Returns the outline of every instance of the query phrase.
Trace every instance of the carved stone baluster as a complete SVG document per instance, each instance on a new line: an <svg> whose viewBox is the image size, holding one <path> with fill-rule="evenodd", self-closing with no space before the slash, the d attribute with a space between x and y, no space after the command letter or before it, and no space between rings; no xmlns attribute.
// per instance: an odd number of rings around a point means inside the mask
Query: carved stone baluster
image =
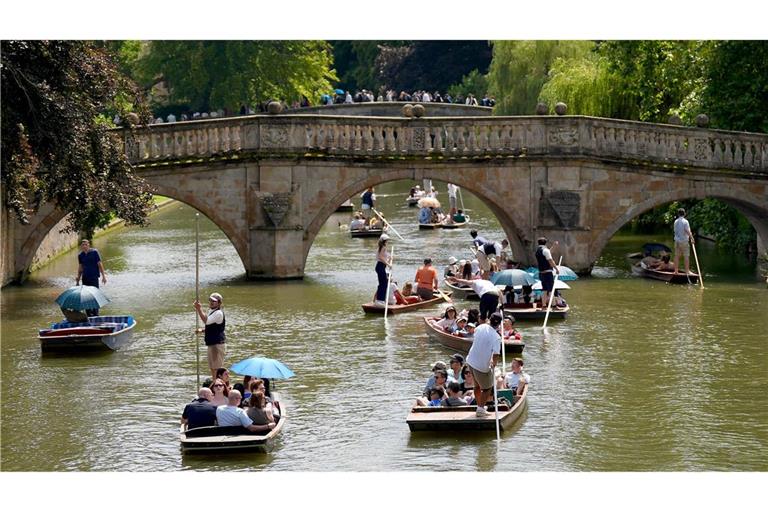
<svg viewBox="0 0 768 512"><path fill-rule="evenodd" d="M169 132L170 139L170 143L168 147L170 150L170 154L169 156L178 158L184 156L184 134L180 132Z"/></svg>
<svg viewBox="0 0 768 512"><path fill-rule="evenodd" d="M464 128L461 124L455 127L457 131L456 144L456 152L460 154L464 153L466 150L466 146L464 132Z"/></svg>
<svg viewBox="0 0 768 512"><path fill-rule="evenodd" d="M373 141L373 152L379 153L383 152L384 146L383 128L375 124L373 127L374 132Z"/></svg>
<svg viewBox="0 0 768 512"><path fill-rule="evenodd" d="M495 125L490 126L489 143L489 153L498 153L500 148L500 144L499 131L498 127Z"/></svg>
<svg viewBox="0 0 768 512"><path fill-rule="evenodd" d="M713 157L714 163L721 164L724 162L724 157L722 147L722 139L715 138L713 141L714 145L714 153Z"/></svg>
<svg viewBox="0 0 768 512"><path fill-rule="evenodd" d="M499 153L508 153L515 149L520 147L520 146L515 139L517 135L517 131L513 125L503 125L501 131L501 137L500 144Z"/></svg>
<svg viewBox="0 0 768 512"><path fill-rule="evenodd" d="M365 145L364 149L366 153L367 152L371 152L373 148L373 135L372 130L370 125L366 125L362 127L363 131L363 141Z"/></svg>
<svg viewBox="0 0 768 512"><path fill-rule="evenodd" d="M737 140L736 142L735 140L734 162L737 167L743 166L743 158L742 147L741 142Z"/></svg>
<svg viewBox="0 0 768 512"><path fill-rule="evenodd" d="M435 153L440 154L444 154L443 139L443 126L439 125L434 128L434 140L432 150Z"/></svg>
<svg viewBox="0 0 768 512"><path fill-rule="evenodd" d="M453 155L455 143L454 134L454 127L451 125L445 125L444 128L445 132L445 136L443 146L443 153L447 156Z"/></svg>
<svg viewBox="0 0 768 512"><path fill-rule="evenodd" d="M222 139L221 144L221 149L224 153L230 151L230 137L231 135L229 126L224 126L220 128L220 130Z"/></svg>
<svg viewBox="0 0 768 512"><path fill-rule="evenodd" d="M725 156L724 163L729 166L734 163L733 152L733 144L731 140L724 140L725 144Z"/></svg>
<svg viewBox="0 0 768 512"><path fill-rule="evenodd" d="M383 129L383 152L387 154L393 154L395 146L394 135L394 128L391 126L385 126Z"/></svg>

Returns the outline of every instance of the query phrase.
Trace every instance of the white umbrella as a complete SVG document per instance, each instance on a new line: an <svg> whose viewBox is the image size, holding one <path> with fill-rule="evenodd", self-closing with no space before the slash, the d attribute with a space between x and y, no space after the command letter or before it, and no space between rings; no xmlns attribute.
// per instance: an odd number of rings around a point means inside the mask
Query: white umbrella
<svg viewBox="0 0 768 512"><path fill-rule="evenodd" d="M558 290L563 289L570 289L570 286L566 283L558 279L555 283L554 289ZM542 282L540 281L536 281L536 282L532 287L533 290L542 290Z"/></svg>
<svg viewBox="0 0 768 512"><path fill-rule="evenodd" d="M441 208L440 202L436 198L428 197L422 197L418 202L418 207L422 208L426 207Z"/></svg>

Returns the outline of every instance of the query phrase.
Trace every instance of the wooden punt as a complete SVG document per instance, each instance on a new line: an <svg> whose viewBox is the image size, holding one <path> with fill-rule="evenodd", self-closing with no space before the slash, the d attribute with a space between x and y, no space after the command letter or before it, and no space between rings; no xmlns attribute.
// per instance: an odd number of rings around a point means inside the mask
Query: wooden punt
<svg viewBox="0 0 768 512"><path fill-rule="evenodd" d="M648 268L641 262L636 262L632 267L632 273L637 276L663 281L672 284L697 284L699 279L699 275L692 272L688 274L682 273L675 274L673 271L662 271Z"/></svg>
<svg viewBox="0 0 768 512"><path fill-rule="evenodd" d="M366 229L364 230L350 230L350 234L352 238L374 238L372 237L378 238L384 233L383 229Z"/></svg>
<svg viewBox="0 0 768 512"><path fill-rule="evenodd" d="M445 301L446 297L450 298L450 292L443 292L442 295L435 293L434 299L424 300L412 304L392 305L388 305L388 315L396 314L423 308ZM370 302L362 305L363 310L367 313L376 314L384 314L385 306Z"/></svg>
<svg viewBox="0 0 768 512"><path fill-rule="evenodd" d="M181 425L180 432L180 445L182 453L199 453L232 452L238 451L267 453L273 450L277 437L285 426L286 416L286 407L281 401L280 406L280 418L274 429L265 434L253 433L242 427L201 427L187 430L185 425ZM279 402L279 394L272 392L273 400Z"/></svg>
<svg viewBox="0 0 768 512"><path fill-rule="evenodd" d="M505 314L511 314L517 320L531 320L544 319L546 315L547 309L536 304L532 305L520 304L504 304L504 310ZM568 305L564 307L557 307L553 306L549 315L549 319L565 319L570 309Z"/></svg>
<svg viewBox="0 0 768 512"><path fill-rule="evenodd" d="M474 300L478 300L479 302L479 297L474 291L471 287L461 287L446 280L445 285L449 288L453 295L452 296L457 299Z"/></svg>
<svg viewBox="0 0 768 512"><path fill-rule="evenodd" d="M485 430L496 431L495 414L492 406L489 415L483 418L476 417L476 406L440 407L426 407L416 406L411 408L406 420L411 432L420 431L452 431ZM525 386L522 394L515 402L511 408L505 404L499 405L499 424L501 430L509 429L522 414L526 406L529 386Z"/></svg>
<svg viewBox="0 0 768 512"><path fill-rule="evenodd" d="M351 200L347 200L339 206L337 207L336 212L352 212L354 209L354 205Z"/></svg>
<svg viewBox="0 0 768 512"><path fill-rule="evenodd" d="M436 319L431 317L424 317L425 331L430 339L449 348L463 352L468 353L473 341L472 337L463 337L457 336L447 333L438 327L434 325ZM504 343L504 349L506 353L521 353L526 345L522 341L512 340L506 340Z"/></svg>
<svg viewBox="0 0 768 512"><path fill-rule="evenodd" d="M457 229L462 228L468 225L469 221L469 220L468 216L465 221L459 223L455 222L451 223L445 222L445 221L441 223L441 228L444 229Z"/></svg>
<svg viewBox="0 0 768 512"><path fill-rule="evenodd" d="M38 330L38 337L43 351L111 350L117 350L128 344L131 340L133 330L137 322L132 316L90 316L86 322L76 322L64 321L52 324L50 328Z"/></svg>
<svg viewBox="0 0 768 512"><path fill-rule="evenodd" d="M442 224L440 223L418 223L419 229L426 230L431 230L438 229L440 228Z"/></svg>
<svg viewBox="0 0 768 512"><path fill-rule="evenodd" d="M410 196L406 198L406 204L410 207L416 207L420 198L421 197L414 197Z"/></svg>

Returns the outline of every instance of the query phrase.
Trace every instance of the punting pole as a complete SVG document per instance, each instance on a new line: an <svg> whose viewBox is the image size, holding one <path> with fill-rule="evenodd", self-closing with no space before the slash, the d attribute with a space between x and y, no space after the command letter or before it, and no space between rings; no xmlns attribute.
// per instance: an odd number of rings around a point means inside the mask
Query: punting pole
<svg viewBox="0 0 768 512"><path fill-rule="evenodd" d="M199 213L195 213L195 297L197 302L199 302ZM197 386L196 390L200 388L200 354L199 331L199 316L196 310L195 312L195 334L196 356Z"/></svg>
<svg viewBox="0 0 768 512"><path fill-rule="evenodd" d="M502 367L502 378L506 370L505 351L504 328L504 304L505 298L503 292L501 296L502 297L499 306L499 311L500 309L502 319L500 332L501 334L501 345Z"/></svg>
<svg viewBox="0 0 768 512"><path fill-rule="evenodd" d="M391 283L392 275L392 270L394 254L394 246L392 246L392 250L390 256L390 262L389 264L390 270L387 283L387 287L385 297L385 304L384 319L386 324L388 313L388 309L389 295Z"/></svg>
<svg viewBox="0 0 768 512"><path fill-rule="evenodd" d="M544 323L542 328L545 329L547 325L548 319L550 313L553 300L555 292L558 273L553 270L553 275L554 279L553 283L553 287L549 297L549 300L547 310L545 317ZM561 255L558 264L558 268L562 262L562 257Z"/></svg>
<svg viewBox="0 0 768 512"><path fill-rule="evenodd" d="M699 275L699 282L701 286L702 290L704 288L703 279L703 273L701 268L699 262L695 245L695 241L691 240L691 245L695 259L696 263L697 271Z"/></svg>
<svg viewBox="0 0 768 512"><path fill-rule="evenodd" d="M467 213L466 212L467 210L465 209L463 200L463 196L461 192L461 187L458 187L458 190L461 204L463 212Z"/></svg>
<svg viewBox="0 0 768 512"><path fill-rule="evenodd" d="M496 378L495 371L492 371L493 377L494 406L496 432L497 444L500 444L500 426L498 408L499 407L498 398L497 382ZM503 339L502 341L502 353L503 351Z"/></svg>
<svg viewBox="0 0 768 512"><path fill-rule="evenodd" d="M390 223L386 220L382 214L375 209L373 209L373 211L385 224L387 226L402 240L400 241L405 241L405 240Z"/></svg>

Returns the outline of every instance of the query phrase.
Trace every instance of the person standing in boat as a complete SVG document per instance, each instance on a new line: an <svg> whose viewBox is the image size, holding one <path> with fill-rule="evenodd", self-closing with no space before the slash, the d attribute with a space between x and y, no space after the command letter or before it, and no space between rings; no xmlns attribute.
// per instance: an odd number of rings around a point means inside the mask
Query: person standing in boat
<svg viewBox="0 0 768 512"><path fill-rule="evenodd" d="M80 285L81 281L83 285L90 286L99 287L99 277L101 277L102 284L106 284L107 280L103 264L97 249L91 247L89 240L83 239L81 242L81 251L78 255L78 273L76 279L76 285ZM86 310L86 316L98 316L99 308Z"/></svg>
<svg viewBox="0 0 768 512"><path fill-rule="evenodd" d="M680 255L683 255L686 274L690 274L689 258L690 254L690 247L689 242L694 243L693 237L689 223L685 217L686 213L684 208L677 209L677 217L673 224L675 253L674 254L674 274L679 274L679 265Z"/></svg>
<svg viewBox="0 0 768 512"><path fill-rule="evenodd" d="M383 233L379 238L377 254L377 260L375 268L378 280L378 285L375 297L375 302L383 305L387 299L387 293L388 279L387 268L392 266L391 257L386 245L389 238L389 236Z"/></svg>
<svg viewBox="0 0 768 512"><path fill-rule="evenodd" d="M502 322L501 314L495 313L490 316L490 323L484 323L477 327L474 334L474 339L469 351L466 362L470 369L474 380L474 395L477 403L476 416L481 418L489 415L484 406L487 400L492 399L493 395L491 391L494 384L494 369L497 363L501 348L501 338L496 330Z"/></svg>
<svg viewBox="0 0 768 512"><path fill-rule="evenodd" d="M471 287L475 293L480 297L480 304L479 308L480 312L480 321L483 322L497 309L501 294L498 288L491 281L484 279L474 279L470 280L454 277L450 277L446 279L450 282L457 283Z"/></svg>
<svg viewBox="0 0 768 512"><path fill-rule="evenodd" d="M366 222L369 224L373 216L373 211L375 199L374 188L369 186L368 188L361 196L361 209Z"/></svg>
<svg viewBox="0 0 768 512"><path fill-rule="evenodd" d="M457 211L457 196L458 186L449 182L447 186L449 199L450 215L453 216Z"/></svg>
<svg viewBox="0 0 768 512"><path fill-rule="evenodd" d="M554 285L554 273L559 273L557 266L552 257L550 249L546 247L547 240L544 236L538 239L538 246L535 255L539 272L539 278L542 284L542 292L541 299L543 308L547 305L549 300L548 295L552 292ZM558 241L554 241L553 247L558 245Z"/></svg>
<svg viewBox="0 0 768 512"><path fill-rule="evenodd" d="M223 299L220 293L212 293L209 298L209 311L207 314L202 311L202 307L199 301L195 300L194 307L200 318L204 323L204 341L207 348L207 356L212 378L215 380L218 369L224 366L223 363L226 353L225 318L222 308L222 303Z"/></svg>

